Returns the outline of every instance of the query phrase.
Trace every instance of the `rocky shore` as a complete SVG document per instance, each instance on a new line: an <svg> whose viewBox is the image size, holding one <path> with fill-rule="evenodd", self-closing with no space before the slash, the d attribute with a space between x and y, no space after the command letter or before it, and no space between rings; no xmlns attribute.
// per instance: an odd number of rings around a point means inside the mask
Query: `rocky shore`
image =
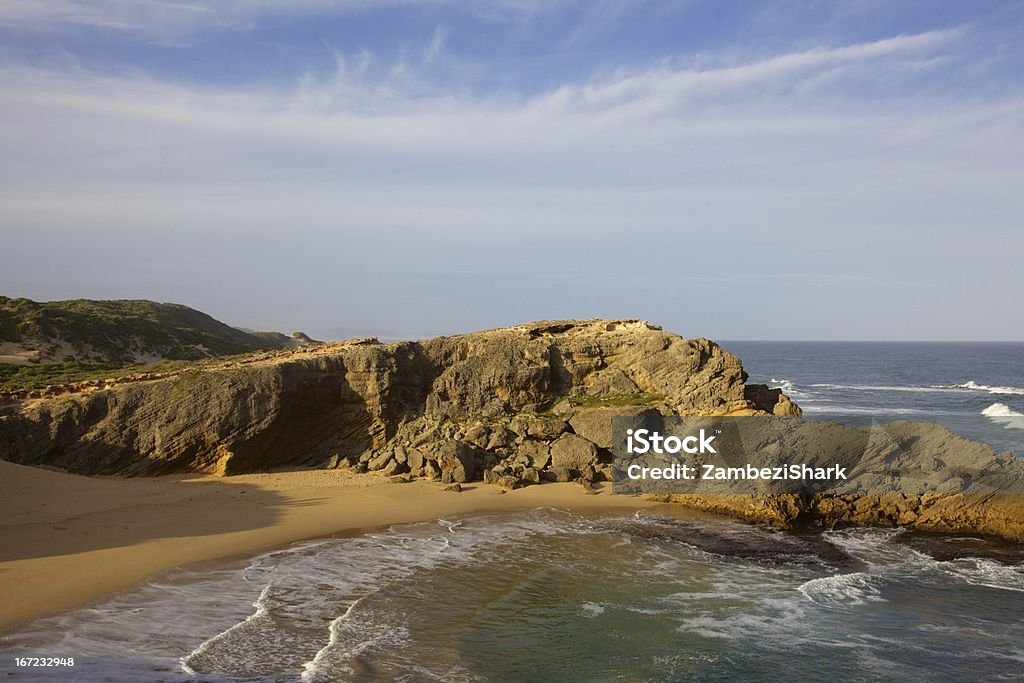
<svg viewBox="0 0 1024 683"><path fill-rule="evenodd" d="M189 472L230 475L297 466L379 472L397 479L422 478L454 483L482 480L512 489L548 481L577 481L587 486L611 478L611 417L654 413L668 416L801 415L800 408L779 390L747 383L740 360L707 339L685 339L641 320L549 321L425 341L384 344L368 339L256 355L155 377L14 397L0 411L0 456L15 463L57 467L73 473L134 476ZM1024 540L1024 512L1013 495L987 495L982 499L954 493L928 495L753 495L671 496L673 502L781 526L873 524L978 532ZM941 476L944 467L954 468L965 444L939 425L918 425L905 436L911 459ZM1005 469L1008 477L1018 477L1019 460L971 444L972 467Z"/></svg>

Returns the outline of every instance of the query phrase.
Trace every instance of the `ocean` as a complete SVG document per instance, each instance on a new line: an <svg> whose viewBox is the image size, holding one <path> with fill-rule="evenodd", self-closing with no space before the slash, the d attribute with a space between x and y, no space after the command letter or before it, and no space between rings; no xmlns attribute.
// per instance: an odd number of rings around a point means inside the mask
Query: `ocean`
<svg viewBox="0 0 1024 683"><path fill-rule="evenodd" d="M1024 680L1024 546L965 536L935 536L903 530L858 529L791 534L665 507L638 513L612 512L582 516L554 509L475 515L396 526L359 536L311 541L244 560L205 563L163 573L132 589L103 598L89 606L31 622L0 636L0 657L49 652L77 658L74 669L48 672L56 680L171 681L753 681L808 680L857 681ZM1019 416L1024 409L1023 345L732 343L723 345L743 358L752 380L784 387L812 418L854 421L924 418L1022 455Z"/></svg>
<svg viewBox="0 0 1024 683"><path fill-rule="evenodd" d="M761 383L780 388L804 409L804 418L863 424L901 419L941 423L965 438L986 442L997 451L1009 451L1024 458L1024 343L812 342L736 342L722 342L724 348L740 357L752 383Z"/></svg>

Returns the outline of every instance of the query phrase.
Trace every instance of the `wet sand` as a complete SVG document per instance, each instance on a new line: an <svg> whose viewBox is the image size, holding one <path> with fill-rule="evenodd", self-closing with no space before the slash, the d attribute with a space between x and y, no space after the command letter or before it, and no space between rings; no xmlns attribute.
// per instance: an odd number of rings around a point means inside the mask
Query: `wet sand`
<svg viewBox="0 0 1024 683"><path fill-rule="evenodd" d="M343 470L303 470L225 477L183 476L131 479L84 477L0 461L0 588L5 598L0 604L0 626L79 606L110 592L125 589L156 572L189 563L260 552L303 540L432 519L445 515L551 506L572 511L648 508L658 503L608 493L609 484L595 496L577 484L545 484L503 493L500 488L479 483L466 484L462 493L444 491L443 484L432 482L393 483L375 474L359 475Z"/></svg>

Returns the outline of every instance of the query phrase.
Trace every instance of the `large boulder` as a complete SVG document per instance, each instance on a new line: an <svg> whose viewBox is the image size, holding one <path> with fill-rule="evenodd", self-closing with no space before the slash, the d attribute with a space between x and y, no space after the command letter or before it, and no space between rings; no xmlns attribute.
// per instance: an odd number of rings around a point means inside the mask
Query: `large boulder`
<svg viewBox="0 0 1024 683"><path fill-rule="evenodd" d="M569 429L567 423L563 420L558 418L545 416L547 417L533 419L528 422L527 431L530 438L544 440L551 440L558 437Z"/></svg>
<svg viewBox="0 0 1024 683"><path fill-rule="evenodd" d="M550 462L550 458L549 447L547 443L538 441L524 441L516 450L517 455L524 456L527 462L525 464L542 471Z"/></svg>
<svg viewBox="0 0 1024 683"><path fill-rule="evenodd" d="M598 449L594 443L578 435L568 433L561 436L550 445L551 467L555 469L567 469L579 471L585 467L597 464L598 460Z"/></svg>
<svg viewBox="0 0 1024 683"><path fill-rule="evenodd" d="M437 450L435 459L440 473L442 483L464 483L470 481L475 477L476 469L477 450L470 445L462 441L450 441L441 445Z"/></svg>
<svg viewBox="0 0 1024 683"><path fill-rule="evenodd" d="M653 408L641 406L617 406L615 407L601 407L585 409L580 411L570 419L569 423L576 434L592 442L600 448L608 450L612 450L613 438L613 419L617 417L646 417L659 415L658 411Z"/></svg>

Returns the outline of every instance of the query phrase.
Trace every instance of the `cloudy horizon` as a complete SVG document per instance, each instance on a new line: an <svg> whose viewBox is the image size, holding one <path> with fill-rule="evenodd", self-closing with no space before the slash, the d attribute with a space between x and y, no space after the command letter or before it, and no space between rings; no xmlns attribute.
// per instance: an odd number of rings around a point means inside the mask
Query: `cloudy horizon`
<svg viewBox="0 0 1024 683"><path fill-rule="evenodd" d="M552 318L641 317L686 336L732 339L1023 340L1024 319L1008 310L1024 294L1023 233L1024 51L1018 44L1024 9L1017 3L733 3L387 0L224 1L15 0L0 4L0 133L3 258L0 294L34 298L145 298L191 305L233 325L334 337L374 333L389 337L422 337Z"/></svg>

